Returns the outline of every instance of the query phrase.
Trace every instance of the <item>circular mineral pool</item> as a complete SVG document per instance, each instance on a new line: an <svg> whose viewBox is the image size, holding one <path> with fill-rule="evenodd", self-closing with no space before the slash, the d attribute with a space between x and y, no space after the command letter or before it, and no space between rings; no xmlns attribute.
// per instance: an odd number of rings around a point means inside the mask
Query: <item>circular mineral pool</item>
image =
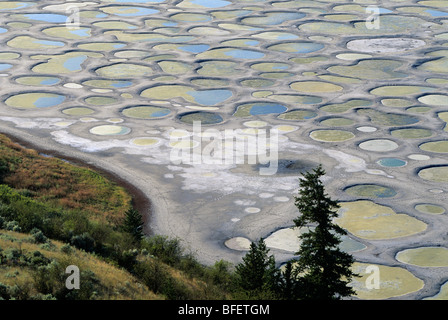
<svg viewBox="0 0 448 320"><path fill-rule="evenodd" d="M245 251L250 249L251 242L249 239L242 237L235 237L230 239L229 239L226 241L225 242L226 247L230 248L231 249L241 251Z"/></svg>
<svg viewBox="0 0 448 320"><path fill-rule="evenodd" d="M353 124L354 122L354 120L346 118L338 117L334 117L336 118L329 118L321 121L320 124L331 127L344 126L349 126Z"/></svg>
<svg viewBox="0 0 448 320"><path fill-rule="evenodd" d="M442 166L435 166L422 169L418 172L418 174L422 179L436 182L447 183L448 181L448 166L444 165Z"/></svg>
<svg viewBox="0 0 448 320"><path fill-rule="evenodd" d="M377 128L376 127L366 126L363 126L355 128L359 131L369 133L377 131Z"/></svg>
<svg viewBox="0 0 448 320"><path fill-rule="evenodd" d="M393 197L398 193L394 189L385 186L374 184L361 184L359 185L350 186L344 189L344 192L352 196L357 197L380 198L386 198Z"/></svg>
<svg viewBox="0 0 448 320"><path fill-rule="evenodd" d="M430 158L429 156L421 154L410 154L412 155L408 155L408 158L412 160L423 161L429 160Z"/></svg>
<svg viewBox="0 0 448 320"><path fill-rule="evenodd" d="M409 236L419 233L427 229L427 224L409 215L402 213L396 213L392 208L382 205L377 204L370 200L359 200L357 201L340 203L339 215L335 222L341 227L345 229L350 233L358 237L371 240L379 240L392 239Z"/></svg>
<svg viewBox="0 0 448 320"><path fill-rule="evenodd" d="M98 88L115 89L126 88L134 84L130 81L118 80L87 80L89 81L85 81L81 84L85 85Z"/></svg>
<svg viewBox="0 0 448 320"><path fill-rule="evenodd" d="M115 78L131 78L140 77L144 76L151 75L153 72L151 68L146 66L128 63L119 63L112 65L98 68L95 72L99 75L104 77Z"/></svg>
<svg viewBox="0 0 448 320"><path fill-rule="evenodd" d="M383 158L379 160L378 159L377 163L382 166L385 167L402 167L406 165L407 163L406 161L396 158Z"/></svg>
<svg viewBox="0 0 448 320"><path fill-rule="evenodd" d="M114 125L100 125L102 126L97 126L90 129L89 132L93 134L102 136L117 135L123 135L128 134L131 130L130 128L122 126Z"/></svg>
<svg viewBox="0 0 448 320"><path fill-rule="evenodd" d="M5 103L9 106L21 109L25 109L42 108L52 107L60 104L65 101L66 96L50 93L37 92L33 93L25 93L14 95L8 98Z"/></svg>
<svg viewBox="0 0 448 320"><path fill-rule="evenodd" d="M437 205L425 203L423 204L419 204L414 207L416 210L422 213L431 214L436 214L436 215L445 213L446 211L444 208L438 205Z"/></svg>
<svg viewBox="0 0 448 320"><path fill-rule="evenodd" d="M432 94L428 94L430 95L426 95L419 98L417 99L421 102L428 105L443 106L448 106L448 95Z"/></svg>
<svg viewBox="0 0 448 320"><path fill-rule="evenodd" d="M252 128L258 128L267 126L267 122L263 121L255 120L251 121L247 121L243 123L244 126Z"/></svg>
<svg viewBox="0 0 448 320"><path fill-rule="evenodd" d="M299 129L300 128L296 126L284 125L278 125L273 128L276 129L280 132L278 133L289 133L295 131Z"/></svg>
<svg viewBox="0 0 448 320"><path fill-rule="evenodd" d="M191 124L195 122L199 122L204 125L215 124L222 122L223 122L223 118L218 114L217 113L201 111L197 111L197 112L186 113L179 116L179 120L186 123Z"/></svg>
<svg viewBox="0 0 448 320"><path fill-rule="evenodd" d="M127 117L139 119L155 119L164 117L170 114L171 110L167 108L162 107L150 106L136 106L134 107L127 108L123 110L122 111L123 115L127 116Z"/></svg>
<svg viewBox="0 0 448 320"><path fill-rule="evenodd" d="M199 143L198 141L185 140L181 140L179 141L173 141L169 143L169 146L176 149L191 149L196 147L200 144Z"/></svg>
<svg viewBox="0 0 448 320"><path fill-rule="evenodd" d="M279 119L286 120L306 120L314 118L318 115L316 112L309 110L293 110L282 114L278 116Z"/></svg>
<svg viewBox="0 0 448 320"><path fill-rule="evenodd" d="M324 48L324 45L319 43L307 42L287 42L289 43L284 43L272 45L267 48L270 50L277 51L281 52L299 54L309 53L313 52L318 51Z"/></svg>
<svg viewBox="0 0 448 320"><path fill-rule="evenodd" d="M97 106L101 106L113 104L117 103L118 101L117 99L112 97L98 96L92 96L85 99L83 100L88 104Z"/></svg>
<svg viewBox="0 0 448 320"><path fill-rule="evenodd" d="M394 150L398 148L398 144L393 141L385 139L373 139L360 143L359 146L360 148L367 151L381 152L385 152Z"/></svg>
<svg viewBox="0 0 448 320"><path fill-rule="evenodd" d="M55 77L41 76L23 76L25 77L20 77L16 79L16 82L24 85L39 86L49 86L57 84L60 82L60 79Z"/></svg>
<svg viewBox="0 0 448 320"><path fill-rule="evenodd" d="M355 137L355 136L352 132L348 131L340 130L315 130L310 133L310 136L313 140L325 142L340 142L349 140Z"/></svg>
<svg viewBox="0 0 448 320"><path fill-rule="evenodd" d="M406 128L404 129L399 129L393 130L391 131L391 135L398 138L407 139L415 139L426 138L432 136L432 131L428 129L412 128Z"/></svg>
<svg viewBox="0 0 448 320"><path fill-rule="evenodd" d="M73 108L69 108L62 110L62 114L63 113L67 115L78 116L83 116L93 114L95 111L89 108L83 107L71 107Z"/></svg>
<svg viewBox="0 0 448 320"><path fill-rule="evenodd" d="M363 52L368 53L393 53L406 51L420 47L425 45L426 43L422 40L411 38L387 38L384 37L380 38L358 39L347 42L347 48L351 50Z"/></svg>
<svg viewBox="0 0 448 320"><path fill-rule="evenodd" d="M408 264L424 267L448 267L448 249L444 247L420 247L418 248L407 249L397 253L396 258L399 261Z"/></svg>
<svg viewBox="0 0 448 320"><path fill-rule="evenodd" d="M132 6L110 6L106 7L100 8L100 10L106 13L125 17L133 17L144 16L157 13L160 11L158 10L149 8Z"/></svg>
<svg viewBox="0 0 448 320"><path fill-rule="evenodd" d="M437 141L427 142L420 145L419 148L425 151L433 152L438 153L448 153L448 140L444 140L440 141Z"/></svg>
<svg viewBox="0 0 448 320"><path fill-rule="evenodd" d="M404 268L398 267L393 267L382 265L373 265L370 263L361 263L355 262L352 266L352 271L360 276L358 277L354 277L350 286L352 286L356 293L357 298L365 300L382 300L401 296L418 291L424 287L424 281L418 278L409 271ZM380 276L379 289L370 288L365 284L371 282L372 271L367 269L372 266L378 269Z"/></svg>
<svg viewBox="0 0 448 320"><path fill-rule="evenodd" d="M237 106L237 110L234 114L235 117L245 117L249 116L258 115L277 114L285 112L287 109L286 107L280 104L276 103L258 102L254 103L248 103Z"/></svg>
<svg viewBox="0 0 448 320"><path fill-rule="evenodd" d="M403 96L415 94L420 93L435 91L437 89L435 88L423 86L407 85L384 85L386 86L381 86L370 91L370 93L371 93L375 95L386 96Z"/></svg>
<svg viewBox="0 0 448 320"><path fill-rule="evenodd" d="M326 82L318 81L303 81L299 82L295 82L290 85L290 87L294 90L301 92L310 93L328 93L340 91L344 88L343 87L338 85Z"/></svg>
<svg viewBox="0 0 448 320"><path fill-rule="evenodd" d="M155 146L159 144L160 142L160 140L156 138L150 137L138 137L140 138L135 138L130 141L131 144L138 146L146 147L149 146Z"/></svg>
<svg viewBox="0 0 448 320"><path fill-rule="evenodd" d="M398 98L389 98L387 99L382 99L381 102L384 106L391 107L408 107L412 105L413 104L412 101L406 99Z"/></svg>

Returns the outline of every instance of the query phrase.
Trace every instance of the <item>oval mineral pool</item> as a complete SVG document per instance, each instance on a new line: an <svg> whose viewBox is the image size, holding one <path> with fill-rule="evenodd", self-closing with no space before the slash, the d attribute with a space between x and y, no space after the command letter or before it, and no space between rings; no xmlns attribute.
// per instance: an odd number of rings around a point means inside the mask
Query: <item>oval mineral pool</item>
<svg viewBox="0 0 448 320"><path fill-rule="evenodd" d="M84 101L88 104L98 106L103 106L117 103L118 101L117 99L112 97L98 96L94 96L84 99Z"/></svg>
<svg viewBox="0 0 448 320"><path fill-rule="evenodd" d="M287 21L301 19L306 15L304 13L290 12L268 12L266 13L262 13L262 16L250 16L241 20L241 23L250 25L265 26L270 26L282 24L282 23Z"/></svg>
<svg viewBox="0 0 448 320"><path fill-rule="evenodd" d="M22 17L29 20L30 20L53 23L65 23L69 17L65 15L48 13L33 13L35 14L30 14L16 15L16 17Z"/></svg>
<svg viewBox="0 0 448 320"><path fill-rule="evenodd" d="M55 77L37 76L23 76L25 77L20 77L16 79L16 82L24 85L39 86L49 86L57 84L60 82L60 79Z"/></svg>
<svg viewBox="0 0 448 320"><path fill-rule="evenodd" d="M311 110L293 110L282 114L278 116L279 119L286 120L306 120L314 118L318 115L317 113Z"/></svg>
<svg viewBox="0 0 448 320"><path fill-rule="evenodd" d="M393 141L385 139L373 139L360 143L359 146L360 148L367 151L381 152L385 152L394 150L398 148L398 144Z"/></svg>
<svg viewBox="0 0 448 320"><path fill-rule="evenodd" d="M382 166L385 167L401 167L406 165L407 163L406 161L396 158L383 158L379 160L378 159L377 163Z"/></svg>
<svg viewBox="0 0 448 320"><path fill-rule="evenodd" d="M412 128L407 128L403 129L400 129L392 130L391 133L392 136L403 139L417 139L426 138L432 136L432 131L428 129Z"/></svg>
<svg viewBox="0 0 448 320"><path fill-rule="evenodd" d="M83 116L93 114L95 111L89 108L83 107L71 107L73 108L69 108L62 110L62 114L63 113L67 115L78 116Z"/></svg>
<svg viewBox="0 0 448 320"><path fill-rule="evenodd" d="M427 92L436 91L437 89L435 88L423 86L405 85L388 85L384 86L381 86L370 91L371 94L382 96L403 96Z"/></svg>
<svg viewBox="0 0 448 320"><path fill-rule="evenodd" d="M130 141L130 143L137 146L146 147L151 146L155 146L160 144L160 140L156 138L150 137L138 137L140 138L135 138Z"/></svg>
<svg viewBox="0 0 448 320"><path fill-rule="evenodd" d="M318 51L324 48L324 45L319 43L307 42L290 42L288 43L283 43L269 46L268 49L270 50L288 53L301 54L309 53Z"/></svg>
<svg viewBox="0 0 448 320"><path fill-rule="evenodd" d="M377 128L376 127L366 126L361 126L356 128L357 130L362 132L369 133L377 131Z"/></svg>
<svg viewBox="0 0 448 320"><path fill-rule="evenodd" d="M424 267L448 267L448 249L444 247L420 247L418 248L407 249L397 253L396 258L399 261L408 264Z"/></svg>
<svg viewBox="0 0 448 320"><path fill-rule="evenodd" d="M425 168L419 171L418 174L422 179L436 182L447 183L448 181L448 166L435 166L431 167Z"/></svg>
<svg viewBox="0 0 448 320"><path fill-rule="evenodd" d="M209 106L215 105L224 101L228 99L233 95L232 91L225 89L209 89L211 90L189 91L185 93L189 95L194 98L194 102L204 105Z"/></svg>
<svg viewBox="0 0 448 320"><path fill-rule="evenodd" d="M344 189L344 192L352 196L356 197L379 198L386 198L393 197L398 193L393 189L385 186L374 184L360 184L358 185L350 186Z"/></svg>
<svg viewBox="0 0 448 320"><path fill-rule="evenodd" d="M419 204L414 207L416 210L422 213L429 214L433 214L437 215L442 214L446 212L446 210L442 207L441 206L432 204L425 203L423 204Z"/></svg>
<svg viewBox="0 0 448 320"><path fill-rule="evenodd" d="M34 93L28 93L18 94L10 97L4 102L9 106L21 109L43 108L52 107L60 104L65 101L66 96L50 93L43 93L38 92Z"/></svg>
<svg viewBox="0 0 448 320"><path fill-rule="evenodd" d="M106 13L116 15L118 16L129 17L145 16L147 15L159 13L159 10L148 8L143 7L125 6L110 6L106 7L100 8L100 10Z"/></svg>
<svg viewBox="0 0 448 320"><path fill-rule="evenodd" d="M87 38L91 36L91 29L89 28L83 28L79 27L75 28L65 27L53 27L42 30L42 32L52 37L59 37L67 39L75 39L73 40Z"/></svg>
<svg viewBox="0 0 448 320"><path fill-rule="evenodd" d="M287 109L284 105L273 103L259 102L257 103L251 103L243 104L238 106L236 111L234 114L235 117L245 117L253 115L258 115L277 114L285 112Z"/></svg>
<svg viewBox="0 0 448 320"><path fill-rule="evenodd" d="M353 124L354 124L354 120L346 118L336 117L334 118L330 118L320 121L320 124L331 127L344 126L349 126Z"/></svg>
<svg viewBox="0 0 448 320"><path fill-rule="evenodd" d="M122 126L114 125L100 125L102 126L97 126L90 129L89 132L93 134L102 136L119 135L123 135L128 134L131 130L130 128Z"/></svg>
<svg viewBox="0 0 448 320"><path fill-rule="evenodd" d="M409 215L395 212L391 207L378 204L370 200L358 200L356 201L339 203L340 207L338 211L339 215L335 220L338 225L357 237L370 240L377 240L394 239L414 235L427 229L427 224Z"/></svg>
<svg viewBox="0 0 448 320"><path fill-rule="evenodd" d="M7 42L7 45L13 48L24 49L34 50L35 49L50 49L59 48L65 46L65 43L60 41L53 41L42 39L40 39L28 36L17 36Z"/></svg>
<svg viewBox="0 0 448 320"><path fill-rule="evenodd" d="M351 50L363 52L368 53L393 53L411 50L425 45L426 43L422 40L411 38L388 38L382 37L384 38L359 39L350 41L347 44L347 48Z"/></svg>
<svg viewBox="0 0 448 320"><path fill-rule="evenodd" d="M81 84L97 88L118 89L122 88L126 88L131 86L134 84L130 81L122 80L87 80L89 81L85 81Z"/></svg>
<svg viewBox="0 0 448 320"><path fill-rule="evenodd" d="M448 140L440 140L442 141L437 141L427 142L420 145L419 148L425 151L433 152L438 153L448 153Z"/></svg>
<svg viewBox="0 0 448 320"><path fill-rule="evenodd" d="M409 159L419 161L426 161L430 159L430 157L426 155L420 154L411 154L407 156Z"/></svg>
<svg viewBox="0 0 448 320"><path fill-rule="evenodd" d="M365 107L369 106L373 104L371 101L362 99L353 99L342 103L328 104L321 107L320 109L326 112L331 113L343 113L348 111L354 108L361 107Z"/></svg>
<svg viewBox="0 0 448 320"><path fill-rule="evenodd" d="M391 107L408 107L412 105L414 103L411 101L406 99L396 98L389 98L387 99L382 99L381 102L384 106Z"/></svg>
<svg viewBox="0 0 448 320"><path fill-rule="evenodd" d="M241 80L240 83L242 86L254 88L260 88L273 86L275 83L275 81L273 80L264 79L252 78L253 79L249 79Z"/></svg>
<svg viewBox="0 0 448 320"><path fill-rule="evenodd" d="M171 110L167 108L162 107L150 106L136 106L134 107L127 108L122 111L122 113L126 116L131 118L142 119L155 119L164 117L171 113Z"/></svg>
<svg viewBox="0 0 448 320"><path fill-rule="evenodd" d="M443 95L434 94L430 95L426 95L418 98L419 101L423 103L428 105L443 106L448 106L448 95Z"/></svg>
<svg viewBox="0 0 448 320"><path fill-rule="evenodd" d="M186 123L191 124L195 122L199 122L203 125L215 124L223 122L223 118L218 114L211 112L197 111L199 112L193 112L179 115L179 120Z"/></svg>
<svg viewBox="0 0 448 320"><path fill-rule="evenodd" d="M99 75L104 77L111 78L131 78L140 77L144 76L151 75L153 72L151 68L147 66L140 65L128 63L119 63L112 65L98 68L95 72Z"/></svg>
<svg viewBox="0 0 448 320"><path fill-rule="evenodd" d="M12 10L16 10L24 8L35 5L35 3L29 2L8 1L2 1L0 5L0 11Z"/></svg>
<svg viewBox="0 0 448 320"><path fill-rule="evenodd" d="M295 82L290 85L290 87L294 90L301 92L316 93L327 93L340 91L344 88L343 87L338 85L326 82L316 81L303 81L299 82Z"/></svg>
<svg viewBox="0 0 448 320"><path fill-rule="evenodd" d="M315 130L310 133L310 137L314 140L324 142L340 142L349 140L355 137L355 136L352 132L348 131L340 130Z"/></svg>
<svg viewBox="0 0 448 320"><path fill-rule="evenodd" d="M230 1L222 0L183 0L183 1L176 5L177 6L183 8L201 9L206 8L218 8L226 6L231 4L231 2Z"/></svg>
<svg viewBox="0 0 448 320"><path fill-rule="evenodd" d="M356 113L369 117L372 123L378 124L384 126L398 126L414 124L419 122L419 118L414 116L403 114L392 113L384 112L378 110L368 109L359 109Z"/></svg>

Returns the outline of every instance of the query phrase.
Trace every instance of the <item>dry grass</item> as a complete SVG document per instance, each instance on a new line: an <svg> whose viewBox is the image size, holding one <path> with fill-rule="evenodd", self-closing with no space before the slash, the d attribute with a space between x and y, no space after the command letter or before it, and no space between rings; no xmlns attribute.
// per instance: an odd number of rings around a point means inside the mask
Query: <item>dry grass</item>
<svg viewBox="0 0 448 320"><path fill-rule="evenodd" d="M9 172L4 175L3 183L34 197L40 201L67 209L80 209L91 213L91 219L116 225L123 217L125 212L131 207L132 199L125 189L108 180L93 170L68 163L56 158L50 158L40 155L34 150L23 148L4 136L0 135L0 164L7 164Z"/></svg>

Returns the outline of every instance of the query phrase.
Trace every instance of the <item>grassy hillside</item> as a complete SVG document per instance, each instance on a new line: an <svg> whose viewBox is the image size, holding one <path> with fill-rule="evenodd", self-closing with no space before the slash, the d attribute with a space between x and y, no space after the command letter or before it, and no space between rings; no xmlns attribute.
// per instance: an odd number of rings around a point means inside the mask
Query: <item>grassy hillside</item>
<svg viewBox="0 0 448 320"><path fill-rule="evenodd" d="M178 239L155 236L138 239L124 227L125 216L132 210L132 197L126 190L93 170L70 164L61 160L40 155L36 151L23 148L0 134L0 298L31 299L225 299L231 297L230 293L233 282L229 264L221 260L212 267L206 267L198 263L194 256L184 251ZM70 290L65 287L65 269L69 264L78 266L81 273L81 290Z"/></svg>
<svg viewBox="0 0 448 320"><path fill-rule="evenodd" d="M131 196L123 189L93 170L71 164L56 158L51 158L40 155L35 150L23 148L4 136L0 134L0 182L8 185L18 190L23 194L56 207L61 207L67 209L78 209L89 213L89 219L106 223L117 224L131 205Z"/></svg>
<svg viewBox="0 0 448 320"><path fill-rule="evenodd" d="M48 240L42 243L36 240L36 236L5 230L0 230L0 297L4 299L93 299L121 300L154 299L163 299L164 295L156 294L127 271L116 267L104 261L99 258L58 241ZM66 266L75 265L80 268L80 290L69 291L65 286L65 280L68 276L65 272Z"/></svg>

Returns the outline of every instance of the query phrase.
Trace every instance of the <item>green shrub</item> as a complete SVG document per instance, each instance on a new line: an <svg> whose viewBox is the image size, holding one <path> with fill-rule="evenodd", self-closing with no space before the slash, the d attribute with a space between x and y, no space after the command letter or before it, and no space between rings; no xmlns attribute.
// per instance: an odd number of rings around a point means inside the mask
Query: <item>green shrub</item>
<svg viewBox="0 0 448 320"><path fill-rule="evenodd" d="M9 221L3 224L5 229L10 231L21 232L22 230L23 229L19 226L18 222L13 220L14 221Z"/></svg>
<svg viewBox="0 0 448 320"><path fill-rule="evenodd" d="M6 285L2 283L0 283L0 300L9 300L11 297L9 293L9 286Z"/></svg>
<svg viewBox="0 0 448 320"><path fill-rule="evenodd" d="M183 255L183 248L181 247L179 239L170 239L166 236L157 235L145 239L142 244L142 247L146 249L150 254L160 259L164 262L172 266L176 265L180 262Z"/></svg>
<svg viewBox="0 0 448 320"><path fill-rule="evenodd" d="M65 244L61 246L60 251L66 254L71 254L75 251L74 250L71 245L67 244Z"/></svg>
<svg viewBox="0 0 448 320"><path fill-rule="evenodd" d="M28 265L32 266L33 267L45 266L49 264L51 261L51 260L45 257L41 252L36 250L37 251L35 251L28 255L27 259Z"/></svg>
<svg viewBox="0 0 448 320"><path fill-rule="evenodd" d="M48 238L44 235L42 231L36 228L35 228L31 230L31 237L33 242L36 243L40 244L45 243L48 241Z"/></svg>
<svg viewBox="0 0 448 320"><path fill-rule="evenodd" d="M84 233L82 234L73 236L70 240L71 245L75 246L76 248L81 249L87 252L93 252L95 249L95 240L91 237L89 233Z"/></svg>

